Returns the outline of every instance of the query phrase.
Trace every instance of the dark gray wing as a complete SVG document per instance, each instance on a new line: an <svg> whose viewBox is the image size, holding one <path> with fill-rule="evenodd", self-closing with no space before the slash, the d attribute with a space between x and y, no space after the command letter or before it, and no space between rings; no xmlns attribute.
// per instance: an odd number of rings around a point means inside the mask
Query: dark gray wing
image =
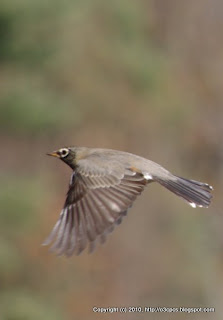
<svg viewBox="0 0 223 320"><path fill-rule="evenodd" d="M135 172L130 169L124 169L118 165L114 166L111 164L107 167L99 168L92 166L91 170L83 164L72 175L71 180L64 207L61 212L60 217L44 244L47 245L53 242L51 249L60 255L65 255L70 256L73 254L80 254L86 247L89 242L89 252L94 250L95 244L98 238L103 243L106 239L107 234L114 230L114 226L121 223L123 217L138 195L143 191L144 187L148 182L141 173Z"/></svg>

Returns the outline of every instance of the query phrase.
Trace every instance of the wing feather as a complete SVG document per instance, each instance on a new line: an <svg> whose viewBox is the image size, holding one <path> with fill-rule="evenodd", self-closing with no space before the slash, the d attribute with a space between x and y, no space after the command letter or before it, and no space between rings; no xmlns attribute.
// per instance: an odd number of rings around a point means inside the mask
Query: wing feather
<svg viewBox="0 0 223 320"><path fill-rule="evenodd" d="M61 213L58 221L44 244L48 244L53 243L51 249L60 255L64 254L69 257L74 253L78 255L84 250L89 242L89 252L93 252L98 239L101 243L105 242L108 234L113 231L115 226L121 223L122 219L127 213L128 208L132 205L137 196L141 193L148 182L141 173L131 171L130 169L125 169L117 167L115 172L112 172L110 168L97 170L94 167L93 170L80 168L73 173L64 207Z"/></svg>
<svg viewBox="0 0 223 320"><path fill-rule="evenodd" d="M51 248L51 251L57 251L57 250L60 246L60 244L64 234L64 228L66 224L65 221L67 216L66 212L67 210L65 207L62 211L62 214L59 225L57 229L57 232L52 232L54 233L53 235L55 240L54 243ZM53 242L53 239L52 240Z"/></svg>
<svg viewBox="0 0 223 320"><path fill-rule="evenodd" d="M79 225L77 226L78 230L78 236L76 246L77 253L78 255L86 248L87 244L87 236L85 224L83 213L81 209L80 202L78 202L76 206L78 214L79 220Z"/></svg>

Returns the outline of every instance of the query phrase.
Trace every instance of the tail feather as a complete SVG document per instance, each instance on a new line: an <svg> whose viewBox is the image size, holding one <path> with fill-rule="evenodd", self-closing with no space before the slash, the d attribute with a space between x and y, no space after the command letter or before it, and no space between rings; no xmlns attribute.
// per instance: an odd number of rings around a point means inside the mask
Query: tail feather
<svg viewBox="0 0 223 320"><path fill-rule="evenodd" d="M154 178L155 180L172 192L181 197L188 202L191 206L195 208L196 206L203 207L207 207L210 205L212 197L211 191L213 190L213 187L205 183L202 183L194 180L190 180L176 176L172 176L169 178L164 178L158 177Z"/></svg>

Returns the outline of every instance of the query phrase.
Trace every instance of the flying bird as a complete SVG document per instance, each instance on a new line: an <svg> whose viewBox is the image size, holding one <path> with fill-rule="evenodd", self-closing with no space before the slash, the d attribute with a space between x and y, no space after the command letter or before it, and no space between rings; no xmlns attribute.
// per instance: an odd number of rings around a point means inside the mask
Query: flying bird
<svg viewBox="0 0 223 320"><path fill-rule="evenodd" d="M113 231L114 227L120 224L128 209L131 207L137 196L141 194L147 184L153 182L157 182L178 196L182 198L194 208L199 207L208 207L211 201L213 188L208 184L176 176L171 173L160 165L152 161L130 153L108 149L80 147L65 147L58 150L48 154L48 155L59 158L69 166L73 170L65 203L58 220L50 234L42 245L47 245L51 244L51 250L60 255L70 256L74 254L79 255L89 244L89 252L93 252L97 241L104 243L108 234Z"/></svg>

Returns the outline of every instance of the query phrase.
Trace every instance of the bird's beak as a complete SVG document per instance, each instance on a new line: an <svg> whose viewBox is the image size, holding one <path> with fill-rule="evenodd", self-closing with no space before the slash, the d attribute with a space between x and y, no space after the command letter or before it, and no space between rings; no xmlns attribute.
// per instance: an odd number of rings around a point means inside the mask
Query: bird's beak
<svg viewBox="0 0 223 320"><path fill-rule="evenodd" d="M55 151L51 153L47 153L47 155L55 157L59 157L58 158L60 157L58 153L56 152L58 151Z"/></svg>

